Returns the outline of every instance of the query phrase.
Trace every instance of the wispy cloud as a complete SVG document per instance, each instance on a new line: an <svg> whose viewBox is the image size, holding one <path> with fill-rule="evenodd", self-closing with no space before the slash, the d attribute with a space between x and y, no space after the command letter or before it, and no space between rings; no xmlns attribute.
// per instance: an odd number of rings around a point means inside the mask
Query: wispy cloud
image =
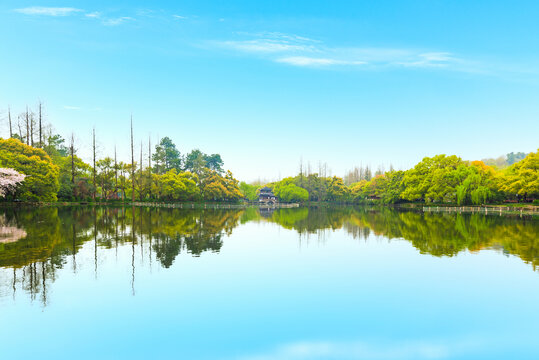
<svg viewBox="0 0 539 360"><path fill-rule="evenodd" d="M296 44L277 40L269 39L255 39L257 40L234 41L228 41L220 42L219 44L224 47L246 52L276 53L277 52L297 52L301 51L305 52L315 50L311 46L302 44Z"/></svg>
<svg viewBox="0 0 539 360"><path fill-rule="evenodd" d="M126 16L122 16L124 17L111 18L105 19L103 20L103 24L109 26L116 26L124 23L128 21L132 21L135 20L134 18Z"/></svg>
<svg viewBox="0 0 539 360"><path fill-rule="evenodd" d="M76 8L68 7L41 7L35 6L33 7L29 7L16 9L13 11L27 15L35 15L56 16L67 16L76 13L84 11Z"/></svg>
<svg viewBox="0 0 539 360"><path fill-rule="evenodd" d="M285 57L276 59L276 61L281 63L285 63L296 66L319 66L342 65L362 65L367 63L363 61L343 60L328 58L309 57L303 56L292 56L290 57Z"/></svg>
<svg viewBox="0 0 539 360"><path fill-rule="evenodd" d="M101 17L101 13L96 11L94 12L90 12L85 14L86 17L91 18L99 18Z"/></svg>
<svg viewBox="0 0 539 360"><path fill-rule="evenodd" d="M279 347L266 353L256 354L245 356L240 360L283 360L318 359L341 359L345 360L358 359L376 359L380 360L385 359L397 360L406 359L444 359L450 357L450 347L444 344L422 342L397 344L387 344L383 346L370 345L362 342L297 342Z"/></svg>
<svg viewBox="0 0 539 360"><path fill-rule="evenodd" d="M222 47L249 53L249 52L260 53L286 53L314 52L318 50L315 45L317 42L308 38L274 32L265 32L256 34L240 33L238 35L246 35L251 39L239 40L232 40L217 42L215 43Z"/></svg>
<svg viewBox="0 0 539 360"><path fill-rule="evenodd" d="M89 11L81 9L69 7L29 7L25 8L15 9L13 11L27 15L37 15L48 16L63 17L78 14L87 18L99 20L100 23L107 26L116 26L126 22L136 20L132 17L128 16L111 17L99 11Z"/></svg>
<svg viewBox="0 0 539 360"><path fill-rule="evenodd" d="M177 20L184 20L188 18L187 16L179 15L176 14L172 15L173 18Z"/></svg>
<svg viewBox="0 0 539 360"><path fill-rule="evenodd" d="M456 66L465 63L454 54L447 52L392 48L334 47L325 44L321 41L300 36L280 33L262 33L256 34L240 33L236 35L246 38L239 40L229 40L214 42L218 47L253 55L276 62L299 67L361 66L364 68L385 67L432 68L445 68L457 70Z"/></svg>
<svg viewBox="0 0 539 360"><path fill-rule="evenodd" d="M408 62L402 62L402 65L406 66L417 67L445 67L460 60L455 58L453 55L447 52L431 52L427 53L422 53L417 55L416 59Z"/></svg>

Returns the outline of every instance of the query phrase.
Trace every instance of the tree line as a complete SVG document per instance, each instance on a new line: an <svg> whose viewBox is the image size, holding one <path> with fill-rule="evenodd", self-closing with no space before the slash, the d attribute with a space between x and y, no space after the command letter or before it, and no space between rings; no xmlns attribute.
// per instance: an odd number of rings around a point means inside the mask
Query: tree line
<svg viewBox="0 0 539 360"><path fill-rule="evenodd" d="M342 178L336 176L326 177L313 173L300 172L297 176L285 178L279 181L266 184L282 202L298 202L319 201L349 203L371 203L376 202L390 204L406 202L435 203L442 203L464 205L475 205L505 202L531 202L539 198L539 150L526 156L518 155L522 159L502 169L487 165L482 161L466 161L456 156L437 155L433 157L426 157L412 168L405 171L391 169L387 171L379 170L373 175L369 168L356 168L344 178L357 180L348 185ZM241 182L240 187L251 199L256 199L258 187Z"/></svg>
<svg viewBox="0 0 539 360"><path fill-rule="evenodd" d="M206 154L196 148L183 156L169 137L162 138L153 148L149 138L147 145L147 156L143 156L144 142L140 142L140 154L135 155L132 119L130 131L130 162L118 161L115 147L114 154L101 158L97 157L95 128L92 133L92 161L88 164L78 157L73 133L67 145L65 139L52 131L52 126L44 120L43 104L39 103L35 112L28 108L13 119L8 109L9 139L0 139L0 168L12 168L25 177L23 181L16 174L0 172L0 192L8 200L41 201L88 201L109 200L154 201L257 201L260 184L239 183L229 171L224 172L224 162L219 154ZM379 167L375 172L368 166L355 168L342 178L329 175L327 164L319 164L317 172L312 172L310 164L304 165L301 160L298 175L266 184L282 202L304 202L317 201L351 203L379 202L388 204L404 202L447 203L460 205L531 201L539 198L539 152L528 154L511 152L504 160L466 161L456 156L437 155L425 158L411 169L404 171Z"/></svg>
<svg viewBox="0 0 539 360"><path fill-rule="evenodd" d="M149 138L147 146L148 152L143 156L144 143L140 143L140 154L135 154L134 147L133 124L131 119L130 138L131 162L118 161L116 147L113 154L98 159L95 127L92 132L91 145L92 160L88 164L77 155L74 133L70 135L68 143L62 136L53 132L50 124L46 123L43 113L43 104L39 102L37 111L27 109L14 118L8 108L9 139L0 139L0 167L13 169L24 176L24 181L17 182L18 186L14 187L13 173L9 179L0 174L0 186L6 200L39 201L90 201L113 200L150 201L239 201L243 196L239 189L239 184L230 171L224 171L224 162L219 154L206 154L198 149L182 155L170 137L164 137L153 147Z"/></svg>

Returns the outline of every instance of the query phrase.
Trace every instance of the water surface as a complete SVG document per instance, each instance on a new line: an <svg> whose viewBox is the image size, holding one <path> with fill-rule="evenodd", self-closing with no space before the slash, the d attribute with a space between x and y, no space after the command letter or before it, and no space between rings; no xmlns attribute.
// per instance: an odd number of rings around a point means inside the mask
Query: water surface
<svg viewBox="0 0 539 360"><path fill-rule="evenodd" d="M434 214L386 209L341 207L331 208L196 210L179 209L62 207L0 210L0 358L11 359L150 359L178 358L189 359L533 359L538 355L539 291L539 223L538 219L477 214Z"/></svg>

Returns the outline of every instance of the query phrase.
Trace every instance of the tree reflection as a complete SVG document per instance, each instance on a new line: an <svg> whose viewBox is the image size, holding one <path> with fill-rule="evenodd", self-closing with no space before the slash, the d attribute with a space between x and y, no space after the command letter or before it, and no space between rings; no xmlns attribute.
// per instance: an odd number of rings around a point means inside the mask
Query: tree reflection
<svg viewBox="0 0 539 360"><path fill-rule="evenodd" d="M453 256L464 250L477 251L488 248L501 248L505 253L516 255L526 262L532 264L534 271L539 263L539 222L536 218L509 216L490 216L482 214L438 213L396 210L388 207L341 207L333 208L323 207L321 208L297 208L276 210L266 221L275 222L286 228L296 230L299 234L320 232L320 230L344 228L346 232L355 238L366 239L372 234L390 239L398 238L410 241L421 253L437 256Z"/></svg>
<svg viewBox="0 0 539 360"><path fill-rule="evenodd" d="M89 243L93 252L94 271L97 278L100 252L100 248L118 250L119 246L131 244L132 266L132 289L134 294L135 262L136 245L140 245L140 261L144 260L144 249L148 248L150 260L154 256L164 268L170 267L182 250L194 256L199 256L206 251L217 252L222 248L223 234L231 234L233 228L238 225L242 210L193 210L107 207L90 207L58 208L49 207L45 208L3 209L0 218L1 239L10 239L0 243L0 268L2 280L9 275L5 270L9 269L10 285L14 296L18 287L28 292L33 300L40 294L42 303L46 306L47 290L47 282L54 281L57 270L70 263L74 272L77 272L77 255L85 243Z"/></svg>
<svg viewBox="0 0 539 360"><path fill-rule="evenodd" d="M382 236L389 239L405 239L422 253L437 256L453 256L464 250L475 251L491 248L518 256L535 269L539 263L539 223L538 219L500 216L487 216L483 214L429 213L396 210L391 208L331 207L330 206L274 209L184 209L127 207L54 207L11 209L0 209L0 296L11 293L15 296L18 288L47 305L48 284L56 279L58 269L66 267L78 272L78 254L86 245L93 256L95 276L97 277L100 257L107 253L118 253L118 249L126 245L130 246L131 264L131 287L134 295L136 266L149 260L150 266L153 258L164 268L172 267L181 251L192 256L201 256L206 252L219 252L223 246L224 237L231 234L235 227L253 221L274 223L284 228L296 231L301 238L315 234L319 236L327 231L342 229L352 237L358 239L367 239L371 236Z"/></svg>

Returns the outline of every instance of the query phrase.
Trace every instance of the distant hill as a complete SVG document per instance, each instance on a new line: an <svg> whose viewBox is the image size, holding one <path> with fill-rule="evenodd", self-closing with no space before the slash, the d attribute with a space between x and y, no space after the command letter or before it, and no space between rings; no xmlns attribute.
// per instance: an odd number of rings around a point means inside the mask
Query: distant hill
<svg viewBox="0 0 539 360"><path fill-rule="evenodd" d="M501 156L497 158L496 159L492 158L481 159L485 164L490 166L494 166L500 169L506 168L507 167L523 159L529 154L521 152L514 153L512 152L504 156Z"/></svg>

